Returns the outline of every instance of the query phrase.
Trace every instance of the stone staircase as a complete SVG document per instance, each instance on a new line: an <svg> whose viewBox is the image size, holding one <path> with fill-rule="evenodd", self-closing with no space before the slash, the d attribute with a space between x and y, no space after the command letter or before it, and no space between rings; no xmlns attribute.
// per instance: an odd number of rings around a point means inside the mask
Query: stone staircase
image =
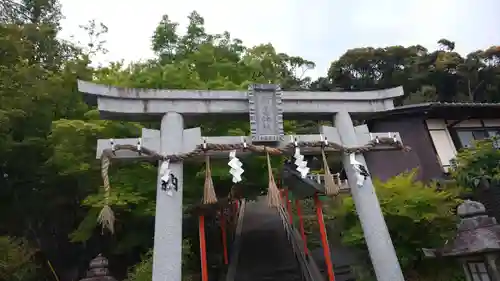
<svg viewBox="0 0 500 281"><path fill-rule="evenodd" d="M260 198L255 202L247 202L243 223L241 246L236 274L235 281L302 281L302 276L299 265L295 257L292 249L287 239L280 216L276 210L268 207L264 198Z"/></svg>

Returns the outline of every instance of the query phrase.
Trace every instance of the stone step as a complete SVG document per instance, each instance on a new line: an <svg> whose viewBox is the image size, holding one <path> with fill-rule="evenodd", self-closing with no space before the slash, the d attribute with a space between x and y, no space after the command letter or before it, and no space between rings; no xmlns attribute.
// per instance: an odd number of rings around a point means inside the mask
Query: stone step
<svg viewBox="0 0 500 281"><path fill-rule="evenodd" d="M236 276L235 281L299 281L302 279L300 270L290 245L287 239L283 225L277 211L268 207L264 200L261 199L256 202L247 203L243 225L241 247Z"/></svg>

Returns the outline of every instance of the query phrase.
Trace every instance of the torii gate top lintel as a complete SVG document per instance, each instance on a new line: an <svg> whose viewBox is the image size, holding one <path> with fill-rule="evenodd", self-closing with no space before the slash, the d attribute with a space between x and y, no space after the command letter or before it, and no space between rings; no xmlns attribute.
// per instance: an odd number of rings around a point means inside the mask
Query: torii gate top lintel
<svg viewBox="0 0 500 281"><path fill-rule="evenodd" d="M143 116L160 116L167 112L172 111L180 113L186 116L208 114L248 114L251 110L251 99L252 93L273 93L277 98L278 106L285 115L307 114L309 116L330 115L343 110L354 113L374 112L388 110L394 108L393 99L404 94L402 87L381 90L354 92L321 92L299 91L281 91L279 86L271 84L258 84L250 85L248 91L216 90L175 90L124 88L98 84L79 80L78 85L79 91L97 97L99 110L105 119L139 118Z"/></svg>

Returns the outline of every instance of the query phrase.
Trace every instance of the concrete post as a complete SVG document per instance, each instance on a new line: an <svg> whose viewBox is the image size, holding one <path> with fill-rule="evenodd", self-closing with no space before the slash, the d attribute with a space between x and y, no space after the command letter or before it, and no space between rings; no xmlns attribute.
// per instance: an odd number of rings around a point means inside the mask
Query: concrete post
<svg viewBox="0 0 500 281"><path fill-rule="evenodd" d="M183 162L179 163L170 163L170 169L172 174L177 180L177 190L170 195L161 188L161 176L159 172L156 201L156 212L155 227L152 281L181 281L182 249L182 214L183 180ZM161 124L161 154L178 154L183 152L183 136L184 124L182 115L175 112L168 112L163 116Z"/></svg>
<svg viewBox="0 0 500 281"><path fill-rule="evenodd" d="M404 279L396 253L381 210L379 203L372 181L369 176L362 187L357 187L355 171L350 163L349 155L345 154L342 157L344 168L347 174L348 180L353 198L369 252L373 267L378 281L404 281ZM337 129L343 144L346 146L354 146L359 145L357 141L353 123L349 113L345 111L341 111L336 114L334 118L334 124ZM366 166L365 160L363 154L358 154L355 159Z"/></svg>

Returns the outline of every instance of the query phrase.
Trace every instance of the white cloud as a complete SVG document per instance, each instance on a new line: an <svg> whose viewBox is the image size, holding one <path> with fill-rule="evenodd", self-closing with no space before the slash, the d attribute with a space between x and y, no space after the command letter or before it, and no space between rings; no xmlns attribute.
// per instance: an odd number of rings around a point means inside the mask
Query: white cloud
<svg viewBox="0 0 500 281"><path fill-rule="evenodd" d="M500 43L500 33L496 30L500 23L494 12L499 10L500 4L497 0L484 0L477 2L466 0L408 0L404 1L392 0L356 0L352 1L338 0L260 0L249 1L211 0L186 0L180 1L166 0L108 0L104 1L92 0L83 1L69 0L61 0L66 18L63 22L63 36L67 37L72 34L78 39L85 41L85 33L78 30L78 25L84 24L91 19L102 22L109 27L106 46L110 52L104 56L98 57L98 61L105 62L123 59L129 61L147 58L153 55L150 49L150 38L162 15L166 13L173 20L185 27L188 14L195 9L204 17L208 32L219 33L227 30L235 37L242 39L247 46L270 42L281 52L302 56L317 63L318 67L311 75L315 77L325 74L330 62L350 48L368 46L376 46L421 44L430 48L435 48L435 42L442 37L457 41L457 49L463 53Z"/></svg>

